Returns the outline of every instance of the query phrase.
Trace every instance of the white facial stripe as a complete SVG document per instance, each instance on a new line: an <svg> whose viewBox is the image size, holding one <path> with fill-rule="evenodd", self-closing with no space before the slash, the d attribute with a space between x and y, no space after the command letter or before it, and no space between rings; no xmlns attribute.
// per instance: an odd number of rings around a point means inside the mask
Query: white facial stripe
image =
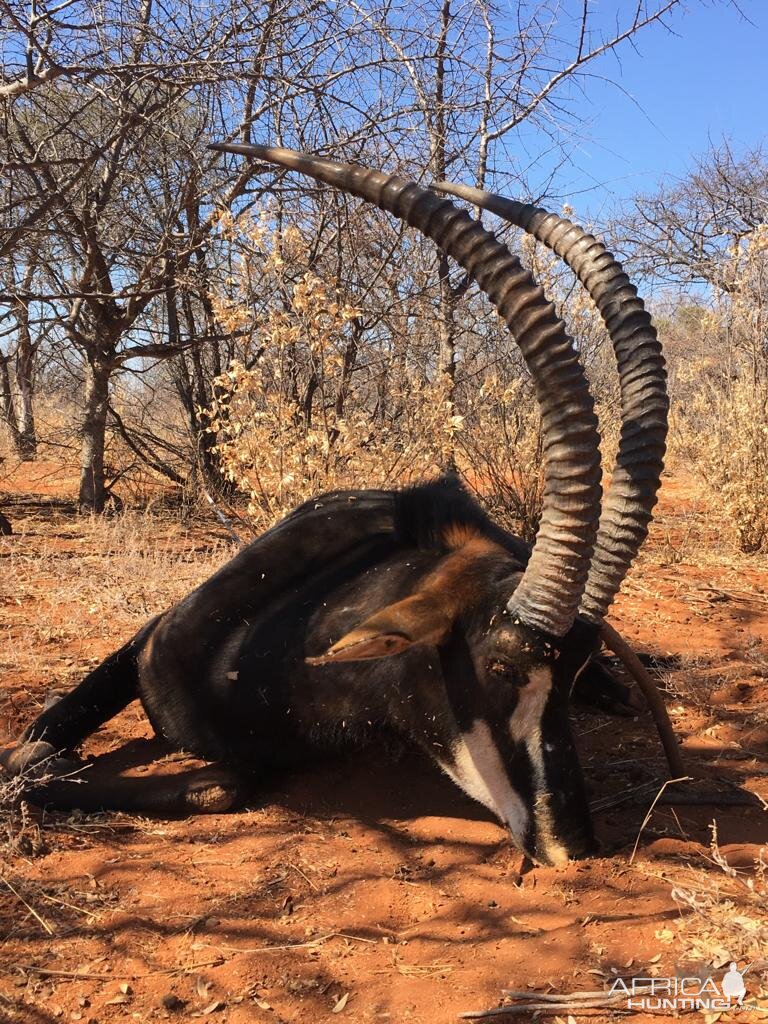
<svg viewBox="0 0 768 1024"><path fill-rule="evenodd" d="M517 706L509 721L509 730L513 741L525 743L534 773L535 808L534 813L539 843L552 864L565 864L569 860L567 851L554 837L550 805L546 790L546 777L542 747L541 718L553 684L551 669L539 666L530 673L529 682L521 690Z"/></svg>
<svg viewBox="0 0 768 1024"><path fill-rule="evenodd" d="M452 765L438 758L438 762L443 771L451 778L454 783L471 797L481 803L498 816L498 812L483 782L475 768L464 739L459 739L451 749L451 754L454 759Z"/></svg>
<svg viewBox="0 0 768 1024"><path fill-rule="evenodd" d="M469 731L462 734L452 749L453 764L441 762L441 766L460 788L494 812L508 827L517 840L522 841L528 828L529 815L522 800L512 787L488 726L483 720L476 720Z"/></svg>
<svg viewBox="0 0 768 1024"><path fill-rule="evenodd" d="M512 739L517 742L531 743L538 751L539 763L543 766L541 759L541 718L552 687L552 671L544 666L531 671L528 683L521 689L517 705L509 721L509 728Z"/></svg>

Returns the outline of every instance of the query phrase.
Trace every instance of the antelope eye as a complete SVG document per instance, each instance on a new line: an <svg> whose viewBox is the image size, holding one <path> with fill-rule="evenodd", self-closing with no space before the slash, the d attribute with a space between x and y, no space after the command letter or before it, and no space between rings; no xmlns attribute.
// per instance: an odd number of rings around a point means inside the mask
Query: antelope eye
<svg viewBox="0 0 768 1024"><path fill-rule="evenodd" d="M493 675L501 677L509 676L512 671L512 667L510 663L497 658L491 658L487 663L487 670Z"/></svg>

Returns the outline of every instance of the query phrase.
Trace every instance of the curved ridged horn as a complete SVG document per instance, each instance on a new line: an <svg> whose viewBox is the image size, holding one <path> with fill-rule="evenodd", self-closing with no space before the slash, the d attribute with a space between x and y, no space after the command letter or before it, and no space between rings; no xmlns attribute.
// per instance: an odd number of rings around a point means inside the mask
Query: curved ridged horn
<svg viewBox="0 0 768 1024"><path fill-rule="evenodd" d="M656 501L664 459L669 402L667 394L665 362L653 323L636 290L612 253L592 235L570 221L542 209L464 185L442 182L433 186L439 192L452 194L491 212L521 228L557 254L571 268L594 301L607 328L616 354L621 391L622 425L615 469L604 499L598 535L585 591L579 611L580 617L598 623L604 618L647 534Z"/></svg>
<svg viewBox="0 0 768 1024"><path fill-rule="evenodd" d="M544 508L535 547L521 582L509 601L510 612L526 626L560 637L572 626L584 588L596 534L601 492L597 426L591 395L572 343L551 304L516 257L477 221L446 199L403 179L358 166L313 157L283 148L228 144L211 147L279 164L351 193L393 214L435 241L445 253L457 261L491 300L511 330L530 371L541 410L545 457Z"/></svg>

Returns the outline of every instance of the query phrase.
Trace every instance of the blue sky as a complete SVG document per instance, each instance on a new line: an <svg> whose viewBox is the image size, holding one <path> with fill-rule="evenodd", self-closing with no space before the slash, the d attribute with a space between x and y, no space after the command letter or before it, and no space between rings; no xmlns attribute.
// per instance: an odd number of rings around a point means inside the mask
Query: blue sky
<svg viewBox="0 0 768 1024"><path fill-rule="evenodd" d="M578 208L597 216L622 198L650 188L665 175L684 175L694 156L707 150L710 139L717 142L727 135L738 150L768 138L768 0L743 0L741 8L752 23L746 22L729 3L702 4L691 0L688 10L670 19L675 35L655 26L639 38L636 50L625 46L619 58L608 56L592 69L604 79L595 77L584 83L586 96L574 97L579 110L588 120L583 139L575 140L571 164L557 174L558 193Z"/></svg>

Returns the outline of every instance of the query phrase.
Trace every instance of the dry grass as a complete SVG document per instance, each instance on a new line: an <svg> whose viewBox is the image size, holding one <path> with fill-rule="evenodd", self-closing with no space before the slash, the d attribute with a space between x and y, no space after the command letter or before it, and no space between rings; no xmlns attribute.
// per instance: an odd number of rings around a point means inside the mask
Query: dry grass
<svg viewBox="0 0 768 1024"><path fill-rule="evenodd" d="M679 867L658 867L652 863L642 863L634 866L643 876L662 880L670 884L670 895L681 911L680 918L665 924L656 934L662 945L671 947L682 961L718 969L732 961L764 970L768 967L765 957L768 949L768 845L758 850L751 865L740 861L734 867L718 845L717 826L713 821L710 851L707 857L686 859ZM768 988L764 985L758 992L751 986L750 996L768 997Z"/></svg>
<svg viewBox="0 0 768 1024"><path fill-rule="evenodd" d="M742 375L732 379L719 374L713 379L701 368L691 367L692 372L702 372L701 386L687 403L675 407L673 439L682 456L695 471L705 486L710 507L725 515L731 536L735 538L738 548L746 554L753 554L768 549L768 380L761 376L751 377L743 367Z"/></svg>
<svg viewBox="0 0 768 1024"><path fill-rule="evenodd" d="M231 557L233 548L218 532L202 522L184 529L168 514L128 512L112 518L81 518L53 511L44 517L17 519L18 534L0 540L0 605L4 609L3 641L0 647L0 674L7 681L4 732L0 743L8 741L41 710L47 693L67 690L81 678L85 668L95 665L153 615L174 603ZM0 788L0 849L9 855L33 856L43 848L44 831L18 800L24 781L3 778Z"/></svg>
<svg viewBox="0 0 768 1024"><path fill-rule="evenodd" d="M83 664L99 662L90 651L108 635L112 644L118 636L126 638L148 618L174 603L232 556L232 546L215 531L180 527L169 517L129 511L116 517L84 519L57 515L55 531L39 529L40 521L25 520L17 537L0 538L0 556L4 570L0 579L0 603L5 607L9 640L0 657L0 671L9 673L22 664L27 675L42 680L49 675L52 661L64 671L56 681L66 683L81 672Z"/></svg>

